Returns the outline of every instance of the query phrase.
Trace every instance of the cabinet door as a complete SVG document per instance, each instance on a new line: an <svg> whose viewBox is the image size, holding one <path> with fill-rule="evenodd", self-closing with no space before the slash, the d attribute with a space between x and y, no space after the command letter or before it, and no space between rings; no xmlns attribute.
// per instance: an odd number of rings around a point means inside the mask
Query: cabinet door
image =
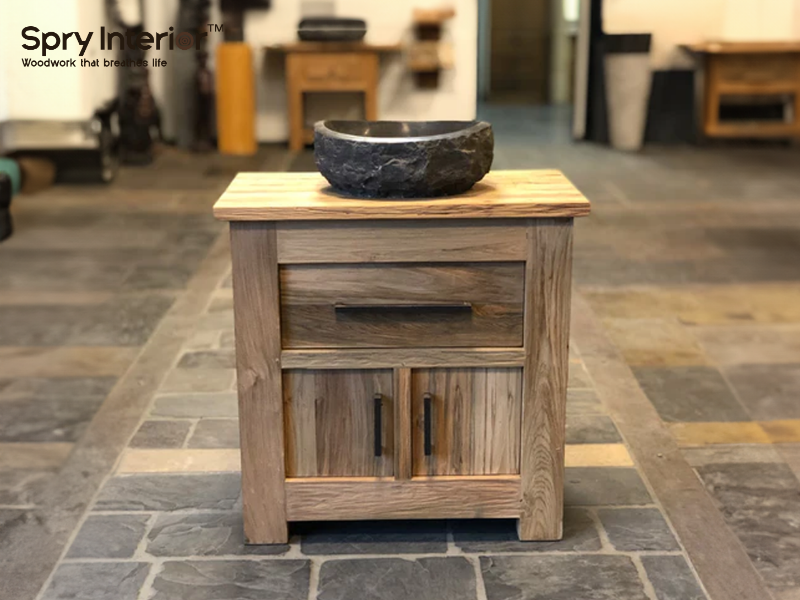
<svg viewBox="0 0 800 600"><path fill-rule="evenodd" d="M521 418L522 368L470 368L461 369L443 368L412 371L412 431L413 475L467 475L518 474Z"/></svg>
<svg viewBox="0 0 800 600"><path fill-rule="evenodd" d="M393 475L393 371L388 370L304 370L286 371L283 375L284 410L287 477L310 477L389 476Z"/></svg>

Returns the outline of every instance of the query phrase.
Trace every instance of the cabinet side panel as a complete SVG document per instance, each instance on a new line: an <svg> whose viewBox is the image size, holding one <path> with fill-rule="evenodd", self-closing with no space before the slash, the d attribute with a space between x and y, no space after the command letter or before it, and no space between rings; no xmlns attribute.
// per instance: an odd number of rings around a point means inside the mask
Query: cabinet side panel
<svg viewBox="0 0 800 600"><path fill-rule="evenodd" d="M532 222L529 231L529 254L526 273L525 338L526 358L523 397L520 468L522 496L522 507L518 530L521 540L553 540L562 538L564 469L564 454L568 368L572 250L572 219L540 219Z"/></svg>
<svg viewBox="0 0 800 600"><path fill-rule="evenodd" d="M231 223L231 242L239 410L242 457L242 479L245 538L251 543L284 543L288 541L284 488L285 481L282 391L280 359L280 312L276 238L274 224L261 222Z"/></svg>

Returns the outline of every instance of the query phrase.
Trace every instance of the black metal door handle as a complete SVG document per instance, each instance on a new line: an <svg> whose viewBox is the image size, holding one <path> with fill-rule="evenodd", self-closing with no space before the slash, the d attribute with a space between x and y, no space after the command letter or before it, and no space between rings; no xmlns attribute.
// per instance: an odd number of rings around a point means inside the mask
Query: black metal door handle
<svg viewBox="0 0 800 600"><path fill-rule="evenodd" d="M424 396L424 421L423 425L424 431L424 456L431 456L432 452L432 414L431 416L432 408L432 399L431 394L427 393Z"/></svg>
<svg viewBox="0 0 800 600"><path fill-rule="evenodd" d="M379 392L374 395L374 453L375 457L382 457L382 396Z"/></svg>
<svg viewBox="0 0 800 600"><path fill-rule="evenodd" d="M362 304L337 303L333 304L335 312L344 314L356 312L432 312L460 313L472 311L472 304L468 302L429 303Z"/></svg>

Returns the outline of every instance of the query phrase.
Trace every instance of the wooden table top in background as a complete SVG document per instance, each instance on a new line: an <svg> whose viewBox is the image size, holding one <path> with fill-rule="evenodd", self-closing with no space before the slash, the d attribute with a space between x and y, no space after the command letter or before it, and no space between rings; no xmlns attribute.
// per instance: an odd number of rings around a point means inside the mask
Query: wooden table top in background
<svg viewBox="0 0 800 600"><path fill-rule="evenodd" d="M320 173L239 173L214 206L214 216L220 220L237 221L357 220L376 219L513 218L581 217L590 213L590 203L559 170L492 171L470 191L461 195L441 198L405 200L375 200L344 197L334 191Z"/></svg>
<svg viewBox="0 0 800 600"><path fill-rule="evenodd" d="M267 51L286 53L324 53L328 52L345 53L388 53L401 51L403 47L401 44L372 44L361 42L308 42L298 41L295 42L271 45L266 47Z"/></svg>
<svg viewBox="0 0 800 600"><path fill-rule="evenodd" d="M700 43L683 45L682 47L692 52L698 53L715 54L769 54L792 53L800 53L800 42L736 42L714 41L709 41Z"/></svg>

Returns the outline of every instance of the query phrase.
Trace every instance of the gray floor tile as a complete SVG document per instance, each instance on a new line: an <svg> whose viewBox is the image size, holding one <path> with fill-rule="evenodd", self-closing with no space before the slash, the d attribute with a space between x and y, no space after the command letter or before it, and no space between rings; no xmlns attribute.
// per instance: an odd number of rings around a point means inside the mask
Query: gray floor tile
<svg viewBox="0 0 800 600"><path fill-rule="evenodd" d="M180 418L210 418L219 417L238 418L238 398L236 392L227 392L225 393L201 393L173 394L156 397L152 412L153 416Z"/></svg>
<svg viewBox="0 0 800 600"><path fill-rule="evenodd" d="M447 526L445 521L382 521L378 522L321 522L297 524L293 531L302 535L301 547L304 554L311 555L373 554L444 553L447 547Z"/></svg>
<svg viewBox="0 0 800 600"><path fill-rule="evenodd" d="M143 344L150 336L155 327L172 304L172 299L161 295L118 297L99 305L77 306L72 305L26 306L10 306L0 307L0 345L35 346L70 345L79 346L138 346Z"/></svg>
<svg viewBox="0 0 800 600"><path fill-rule="evenodd" d="M188 443L188 447L193 448L238 448L240 445L239 432L239 424L237 419L204 419L198 423Z"/></svg>
<svg viewBox="0 0 800 600"><path fill-rule="evenodd" d="M140 475L120 476L111 478L101 490L96 501L95 510L110 511L134 511L138 510L167 511L186 509L204 509L231 510L237 503L240 493L241 480L239 473L176 475Z"/></svg>
<svg viewBox="0 0 800 600"><path fill-rule="evenodd" d="M168 421L153 420L142 423L137 432L130 442L130 447L141 448L180 448L185 440L191 427L191 423L186 421Z"/></svg>
<svg viewBox="0 0 800 600"><path fill-rule="evenodd" d="M646 600L647 596L635 566L628 556L591 555L540 555L536 556L502 556L481 558L481 567L488 600L609 600Z"/></svg>
<svg viewBox="0 0 800 600"><path fill-rule="evenodd" d="M631 505L650 504L652 500L636 469L624 467L573 467L566 469L565 480L565 505L570 506Z"/></svg>
<svg viewBox="0 0 800 600"><path fill-rule="evenodd" d="M566 508L564 518L564 538L559 542L521 542L518 538L515 520L466 520L453 522L453 531L454 543L464 552L470 553L541 552L560 552L569 551L588 552L599 551L602 545L594 522L586 510L577 508Z"/></svg>
<svg viewBox="0 0 800 600"><path fill-rule="evenodd" d="M30 516L30 511L25 509L0 509L0 539L5 538L9 531L27 520Z"/></svg>
<svg viewBox="0 0 800 600"><path fill-rule="evenodd" d="M395 558L373 558L325 561L320 570L317 600L347 600L357 598L361 600L469 600L477 598L474 567L463 557L435 557L410 560Z"/></svg>
<svg viewBox="0 0 800 600"><path fill-rule="evenodd" d="M680 549L667 523L659 510L655 508L621 508L619 509L599 509L598 514L602 524L613 546L619 551L676 551Z"/></svg>
<svg viewBox="0 0 800 600"><path fill-rule="evenodd" d="M41 600L110 600L136 600L151 567L148 563L124 562L116 563L85 563L63 564L57 569L50 586Z"/></svg>
<svg viewBox="0 0 800 600"><path fill-rule="evenodd" d="M117 381L115 377L31 377L7 380L4 389L0 390L0 401L11 400L47 400L51 401L64 400L104 400Z"/></svg>
<svg viewBox="0 0 800 600"><path fill-rule="evenodd" d="M0 413L0 441L7 442L73 442L79 439L99 408L103 399L85 400L62 399L58 400L29 400L10 400L2 402Z"/></svg>
<svg viewBox="0 0 800 600"><path fill-rule="evenodd" d="M800 484L786 464L781 463L759 464L721 464L704 466L697 469L707 488L721 505L721 512L727 523L740 539L749 556L769 587L774 590L783 590L800 587Z"/></svg>
<svg viewBox="0 0 800 600"><path fill-rule="evenodd" d="M178 365L181 368L211 368L232 369L236 367L235 358L235 352L231 349L221 349L217 350L206 350L186 353L181 358Z"/></svg>
<svg viewBox="0 0 800 600"><path fill-rule="evenodd" d="M154 581L153 586L154 593L149 600L307 600L310 575L310 562L303 560L260 561L249 560L244 561L227 560L223 561L202 561L166 562Z"/></svg>
<svg viewBox="0 0 800 600"><path fill-rule="evenodd" d="M67 554L67 558L79 559L85 558L111 559L132 558L145 533L149 515L93 515L88 517L78 533Z"/></svg>
<svg viewBox="0 0 800 600"><path fill-rule="evenodd" d="M147 553L159 557L222 556L247 554L272 555L286 553L289 545L269 545L247 546L245 542L241 512L206 512L198 514L160 514L148 535Z"/></svg>
<svg viewBox="0 0 800 600"><path fill-rule="evenodd" d="M706 596L698 583L696 578L683 556L664 556L653 555L640 557L646 571L648 578L652 583L656 593L657 600L706 600Z"/></svg>
<svg viewBox="0 0 800 600"><path fill-rule="evenodd" d="M669 422L721 422L750 420L748 415L716 368L699 366L652 368L635 368L634 372L643 390L655 407L662 419Z"/></svg>
<svg viewBox="0 0 800 600"><path fill-rule="evenodd" d="M727 368L726 373L742 402L755 420L800 419L800 401L798 401L798 390L800 390L800 364L766 364L764 365L740 365Z"/></svg>
<svg viewBox="0 0 800 600"><path fill-rule="evenodd" d="M568 415L566 426L566 444L587 444L618 443L622 441L618 431L613 421L610 417L602 415Z"/></svg>
<svg viewBox="0 0 800 600"><path fill-rule="evenodd" d="M568 417L574 415L602 415L606 412L599 398L594 390L582 389L568 389L567 396L567 413Z"/></svg>

